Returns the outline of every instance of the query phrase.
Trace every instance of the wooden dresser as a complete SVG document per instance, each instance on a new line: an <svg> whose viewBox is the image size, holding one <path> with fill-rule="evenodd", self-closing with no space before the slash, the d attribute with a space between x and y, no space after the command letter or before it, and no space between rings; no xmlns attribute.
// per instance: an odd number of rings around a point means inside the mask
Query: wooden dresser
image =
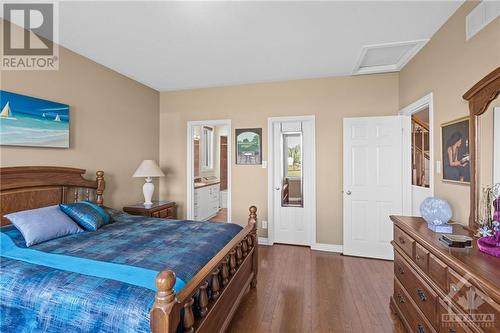
<svg viewBox="0 0 500 333"><path fill-rule="evenodd" d="M422 218L412 217L391 216L394 226L394 289L394 293L390 300L391 310L399 316L409 332L425 333L430 332L448 333L473 332L500 332L500 259L480 252L475 242L473 249L450 249L437 240L440 235L429 230L426 223ZM457 224L454 228L454 234L472 235L471 233Z"/></svg>

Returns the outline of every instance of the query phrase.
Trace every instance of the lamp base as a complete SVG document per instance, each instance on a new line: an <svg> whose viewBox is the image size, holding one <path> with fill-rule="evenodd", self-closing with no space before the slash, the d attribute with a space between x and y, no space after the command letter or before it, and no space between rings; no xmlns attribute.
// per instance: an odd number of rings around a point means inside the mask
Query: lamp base
<svg viewBox="0 0 500 333"><path fill-rule="evenodd" d="M452 234L453 232L453 226L449 224L438 225L434 225L429 223L427 225L429 229L437 233L441 233Z"/></svg>
<svg viewBox="0 0 500 333"><path fill-rule="evenodd" d="M154 185L152 182L152 178L147 176L146 181L143 186L143 193L145 201L144 202L144 206L150 206L153 204L151 200L153 196L154 190Z"/></svg>

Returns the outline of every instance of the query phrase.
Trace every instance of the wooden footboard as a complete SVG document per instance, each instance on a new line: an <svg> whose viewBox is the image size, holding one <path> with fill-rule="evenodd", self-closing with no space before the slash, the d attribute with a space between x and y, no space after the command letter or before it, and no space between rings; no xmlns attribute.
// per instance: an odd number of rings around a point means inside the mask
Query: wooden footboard
<svg viewBox="0 0 500 333"><path fill-rule="evenodd" d="M157 291L154 303L150 313L150 325L152 333L175 333L182 319L184 332L222 332L226 329L243 297L250 287L255 287L257 282L258 260L256 227L257 219L257 209L254 205L249 208L250 213L247 226L235 236L232 240L193 277L180 293L176 294L173 288L176 278L175 273L170 270L166 270L159 273L156 278Z"/></svg>

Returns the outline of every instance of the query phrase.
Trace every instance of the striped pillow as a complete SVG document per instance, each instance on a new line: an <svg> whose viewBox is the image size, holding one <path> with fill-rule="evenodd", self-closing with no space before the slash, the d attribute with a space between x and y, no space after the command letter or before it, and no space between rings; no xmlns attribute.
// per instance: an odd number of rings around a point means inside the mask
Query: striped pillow
<svg viewBox="0 0 500 333"><path fill-rule="evenodd" d="M93 203L88 201L80 201L75 203L69 204L60 204L59 206L62 211L70 217L80 226L84 229L88 231L95 231L104 225L110 223L110 216L106 213L104 209Z"/></svg>

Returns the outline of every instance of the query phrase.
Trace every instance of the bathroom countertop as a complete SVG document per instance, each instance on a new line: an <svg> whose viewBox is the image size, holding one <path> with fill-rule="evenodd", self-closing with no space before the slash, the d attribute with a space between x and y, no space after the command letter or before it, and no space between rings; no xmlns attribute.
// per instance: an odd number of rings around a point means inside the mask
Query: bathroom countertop
<svg viewBox="0 0 500 333"><path fill-rule="evenodd" d="M210 181L194 183L194 189L197 189L201 188L218 184L220 184L220 181L218 180L214 181Z"/></svg>

